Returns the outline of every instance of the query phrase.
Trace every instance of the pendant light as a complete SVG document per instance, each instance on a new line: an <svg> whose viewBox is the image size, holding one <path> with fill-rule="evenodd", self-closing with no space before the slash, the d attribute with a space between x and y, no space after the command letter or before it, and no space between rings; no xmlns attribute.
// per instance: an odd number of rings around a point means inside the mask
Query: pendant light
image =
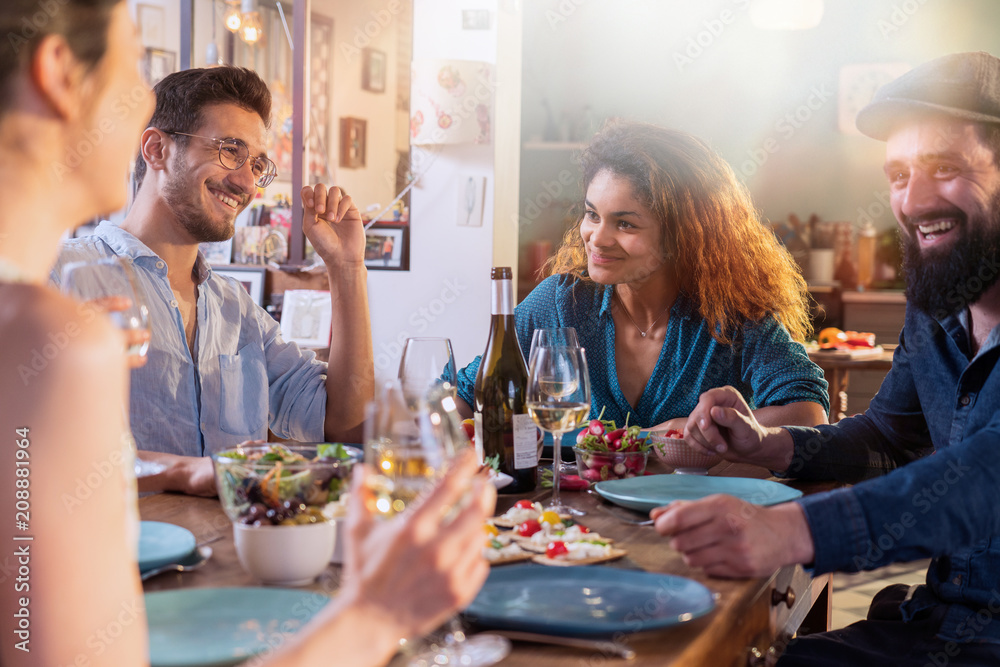
<svg viewBox="0 0 1000 667"><path fill-rule="evenodd" d="M256 44L261 38L263 34L263 29L258 12L257 12L254 4L254 0L242 0L242 23L239 29L240 38L246 43L252 45Z"/></svg>

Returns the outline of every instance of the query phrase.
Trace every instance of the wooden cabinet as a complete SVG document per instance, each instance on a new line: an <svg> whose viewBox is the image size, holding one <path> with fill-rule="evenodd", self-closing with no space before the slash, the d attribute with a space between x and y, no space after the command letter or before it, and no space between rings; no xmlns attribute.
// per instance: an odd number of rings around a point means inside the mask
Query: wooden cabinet
<svg viewBox="0 0 1000 667"><path fill-rule="evenodd" d="M844 292L841 298L842 304L843 330L875 332L877 344L896 344L904 322L906 302L904 293L897 291L871 291L869 292ZM885 376L885 372L872 370L851 371L848 392L848 415L865 411Z"/></svg>

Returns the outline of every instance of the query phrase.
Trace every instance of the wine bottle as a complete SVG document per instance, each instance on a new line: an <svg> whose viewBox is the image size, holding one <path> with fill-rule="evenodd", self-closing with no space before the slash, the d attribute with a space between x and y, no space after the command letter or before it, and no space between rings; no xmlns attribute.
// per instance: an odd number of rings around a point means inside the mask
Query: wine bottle
<svg viewBox="0 0 1000 667"><path fill-rule="evenodd" d="M515 481L502 489L501 493L523 493L535 489L538 463L537 429L526 407L527 370L516 332L513 305L512 271L510 267L493 267L492 272L492 317L488 341L480 362L474 390L476 440L481 446L484 457L499 457L499 471L511 476Z"/></svg>

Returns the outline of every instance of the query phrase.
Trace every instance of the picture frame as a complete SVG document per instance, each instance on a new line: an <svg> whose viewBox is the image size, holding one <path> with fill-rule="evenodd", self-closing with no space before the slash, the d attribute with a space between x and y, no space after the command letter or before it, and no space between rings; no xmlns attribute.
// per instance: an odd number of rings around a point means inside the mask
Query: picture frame
<svg viewBox="0 0 1000 667"><path fill-rule="evenodd" d="M307 139L307 171L309 184L326 183L333 181L329 164L331 143L330 120L332 99L331 74L334 44L334 22L332 18L313 12L310 21L310 29L309 106L312 111L315 122L310 123L310 129Z"/></svg>
<svg viewBox="0 0 1000 667"><path fill-rule="evenodd" d="M144 60L144 71L147 81L150 86L154 86L161 80L175 71L176 53L157 48L146 48L146 54Z"/></svg>
<svg viewBox="0 0 1000 667"><path fill-rule="evenodd" d="M381 93L385 91L386 85L387 60L385 52L371 48L365 48L362 53L362 89L371 92Z"/></svg>
<svg viewBox="0 0 1000 667"><path fill-rule="evenodd" d="M286 290L282 302L282 311L280 323L282 338L287 342L294 342L302 347L311 348L324 348L330 345L332 322L332 305L329 291L315 290Z"/></svg>
<svg viewBox="0 0 1000 667"><path fill-rule="evenodd" d="M365 266L371 270L402 271L409 271L409 226L396 224L376 223L366 230Z"/></svg>
<svg viewBox="0 0 1000 667"><path fill-rule="evenodd" d="M227 240L218 242L203 242L198 245L207 262L211 265L227 265L232 262L233 250L233 237Z"/></svg>
<svg viewBox="0 0 1000 667"><path fill-rule="evenodd" d="M136 23L141 43L144 47L159 48L164 47L164 8L158 5L142 4L136 4Z"/></svg>
<svg viewBox="0 0 1000 667"><path fill-rule="evenodd" d="M233 279L240 283L248 293L256 305L263 307L264 303L264 294L266 274L267 271L265 267L230 266L213 266L212 270L215 274Z"/></svg>
<svg viewBox="0 0 1000 667"><path fill-rule="evenodd" d="M340 119L340 167L353 169L364 168L366 164L366 133L367 121L362 119L346 117Z"/></svg>

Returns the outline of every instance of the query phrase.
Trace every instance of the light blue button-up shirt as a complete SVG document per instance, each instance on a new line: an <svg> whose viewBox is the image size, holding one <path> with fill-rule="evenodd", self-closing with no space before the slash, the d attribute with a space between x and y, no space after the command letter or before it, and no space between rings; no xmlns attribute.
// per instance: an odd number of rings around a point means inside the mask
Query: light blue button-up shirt
<svg viewBox="0 0 1000 667"><path fill-rule="evenodd" d="M139 449L193 456L206 455L248 439L266 439L268 426L277 436L303 441L323 441L326 398L326 364L316 360L313 352L300 350L296 344L282 341L278 323L253 301L239 282L213 273L200 252L195 265L198 286L196 338L193 357L187 343L182 317L167 277L167 264L133 235L112 224L103 221L93 235L66 242L51 277L58 284L64 264L118 255L131 263L149 309L152 336L146 365L131 372L131 427Z"/></svg>

